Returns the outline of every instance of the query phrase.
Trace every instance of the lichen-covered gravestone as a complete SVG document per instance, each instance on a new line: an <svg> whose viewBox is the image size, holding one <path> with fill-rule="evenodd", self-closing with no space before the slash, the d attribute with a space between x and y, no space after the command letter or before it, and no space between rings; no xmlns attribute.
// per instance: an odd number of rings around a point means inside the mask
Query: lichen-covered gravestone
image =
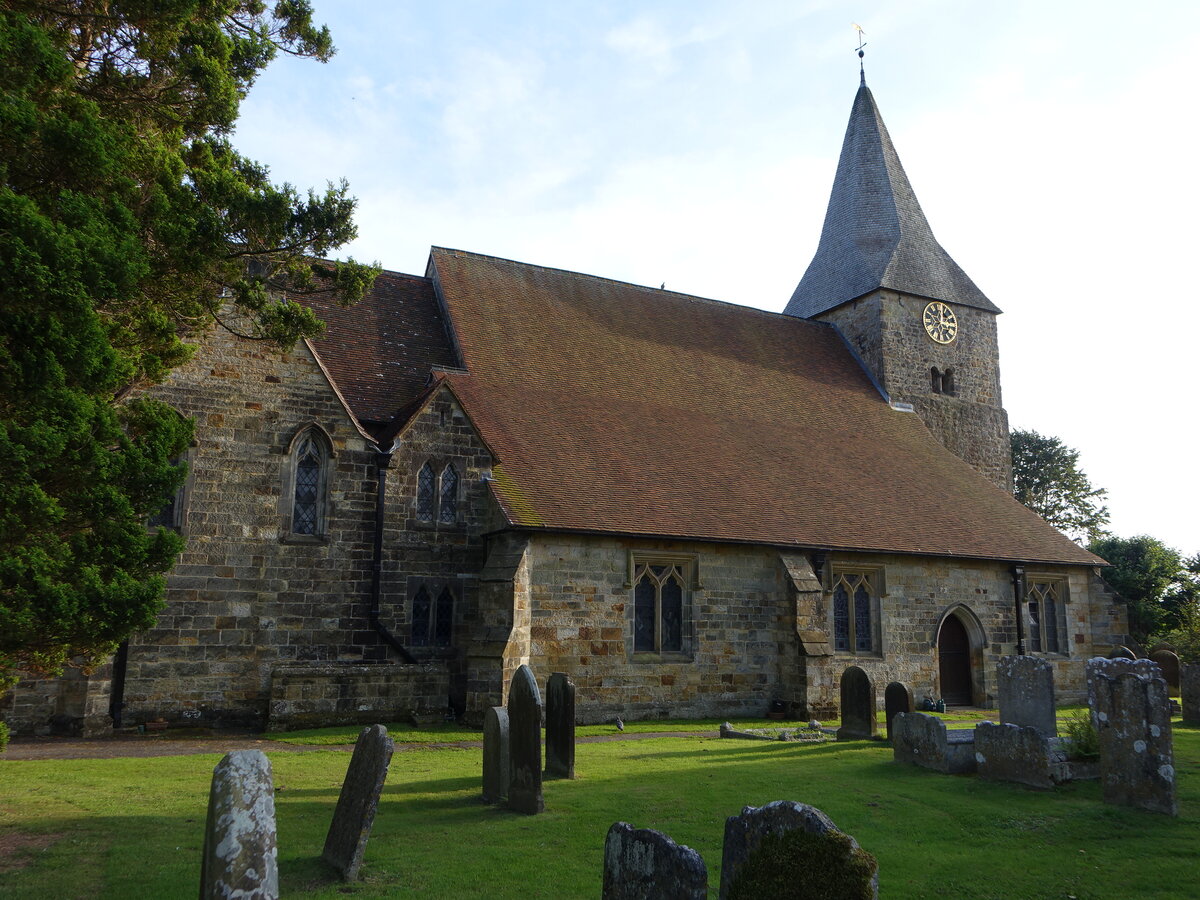
<svg viewBox="0 0 1200 900"><path fill-rule="evenodd" d="M856 666L850 666L844 672L841 679L841 725L836 734L837 741L869 739L877 735L875 687L865 671Z"/></svg>
<svg viewBox="0 0 1200 900"><path fill-rule="evenodd" d="M745 807L740 815L727 818L723 845L720 900L747 900L820 897L830 900L871 900L878 897L878 869L875 857L860 848L854 839L840 831L820 809L792 801L776 801L761 807Z"/></svg>
<svg viewBox="0 0 1200 900"><path fill-rule="evenodd" d="M354 881L361 865L382 790L394 750L394 742L383 725L374 725L361 731L351 758L321 857L340 872L345 881Z"/></svg>
<svg viewBox="0 0 1200 900"><path fill-rule="evenodd" d="M541 725L542 704L537 684L531 669L522 664L514 675L510 685L507 709L509 721L510 747L510 776L507 802L510 809L527 814L543 813Z"/></svg>
<svg viewBox="0 0 1200 900"><path fill-rule="evenodd" d="M884 695L886 734L889 741L893 739L893 720L898 713L911 713L914 709L914 704L912 692L907 686L899 682L891 682L886 686Z"/></svg>
<svg viewBox="0 0 1200 900"><path fill-rule="evenodd" d="M256 749L229 752L213 770L202 857L200 899L205 900L225 900L235 896L241 900L276 900L279 896L276 829L271 766L266 755Z"/></svg>
<svg viewBox="0 0 1200 900"><path fill-rule="evenodd" d="M1126 671L1111 677L1106 670L1123 668L1112 661L1094 660L1088 662L1089 694L1094 697L1092 709L1096 720L1099 741L1101 777L1104 801L1111 804L1137 807L1174 816L1178 814L1169 701L1166 682L1162 677Z"/></svg>
<svg viewBox="0 0 1200 900"><path fill-rule="evenodd" d="M1053 666L1047 659L1031 656L1004 656L997 663L997 698L1001 723L1034 728L1047 736L1054 736L1057 732Z"/></svg>
<svg viewBox="0 0 1200 900"><path fill-rule="evenodd" d="M918 712L897 714L893 723L893 755L896 762L913 764L947 774L968 774L976 771L977 763L974 750L974 730L948 731L943 721L934 716Z"/></svg>
<svg viewBox="0 0 1200 900"><path fill-rule="evenodd" d="M1099 729L1099 721L1097 717L1097 682L1101 674L1111 679L1125 673L1137 674L1147 677L1161 677L1161 672L1156 663L1148 659L1142 659L1110 656L1106 659L1101 657L1093 657L1085 663L1085 676L1089 709L1091 713L1093 725Z"/></svg>
<svg viewBox="0 0 1200 900"><path fill-rule="evenodd" d="M1185 665L1181 667L1180 684L1180 698L1183 722L1190 724L1200 724L1200 664L1194 665Z"/></svg>
<svg viewBox="0 0 1200 900"><path fill-rule="evenodd" d="M651 900L657 898L676 900L704 900L707 896L707 869L701 855L691 848L678 844L666 835L651 829L636 829L627 823L619 822L610 827L605 840L602 900Z"/></svg>
<svg viewBox="0 0 1200 900"><path fill-rule="evenodd" d="M1013 782L1039 789L1047 790L1070 779L1070 771L1065 754L1058 741L1038 728L1005 723L982 722L974 729L974 751L979 776L986 780Z"/></svg>
<svg viewBox="0 0 1200 900"><path fill-rule="evenodd" d="M574 779L575 747L575 685L569 681L565 673L553 673L547 682L546 699L546 756L545 777Z"/></svg>
<svg viewBox="0 0 1200 900"><path fill-rule="evenodd" d="M507 798L510 776L510 741L508 711L503 707L491 707L485 711L483 731L483 801L492 804L503 802Z"/></svg>

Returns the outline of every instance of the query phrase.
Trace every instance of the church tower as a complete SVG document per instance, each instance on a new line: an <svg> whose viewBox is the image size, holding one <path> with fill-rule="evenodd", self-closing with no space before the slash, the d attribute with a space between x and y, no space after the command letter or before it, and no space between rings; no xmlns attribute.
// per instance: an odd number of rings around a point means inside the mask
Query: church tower
<svg viewBox="0 0 1200 900"><path fill-rule="evenodd" d="M996 317L1000 312L937 242L908 180L873 97L863 80L856 96L844 140L818 249L785 310L787 314L834 324L855 349L894 405L909 404L939 441L1001 487L1011 490L1011 456L1007 417L1001 402Z"/></svg>

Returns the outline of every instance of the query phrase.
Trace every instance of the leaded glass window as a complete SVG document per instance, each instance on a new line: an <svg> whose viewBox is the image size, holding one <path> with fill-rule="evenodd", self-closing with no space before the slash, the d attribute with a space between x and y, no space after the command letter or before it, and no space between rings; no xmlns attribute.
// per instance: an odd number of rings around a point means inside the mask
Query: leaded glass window
<svg viewBox="0 0 1200 900"><path fill-rule="evenodd" d="M453 464L448 464L443 471L441 481L439 521L444 524L454 524L457 520L457 507L459 480L458 474Z"/></svg>
<svg viewBox="0 0 1200 900"><path fill-rule="evenodd" d="M430 641L430 631L433 615L431 596L425 587L421 587L413 599L411 613L411 643L415 646L427 646Z"/></svg>
<svg viewBox="0 0 1200 900"><path fill-rule="evenodd" d="M434 601L433 591L437 589L422 584L416 592L412 600L410 632L412 645L416 647L445 647L450 645L453 631L454 595L449 586L443 587Z"/></svg>
<svg viewBox="0 0 1200 900"><path fill-rule="evenodd" d="M634 593L634 652L681 652L684 648L684 622L686 583L683 563L659 564L639 564L635 570Z"/></svg>
<svg viewBox="0 0 1200 900"><path fill-rule="evenodd" d="M1031 579L1027 591L1028 627L1029 649L1035 652L1059 652L1060 646L1058 630L1058 613L1063 587L1061 582Z"/></svg>
<svg viewBox="0 0 1200 900"><path fill-rule="evenodd" d="M448 646L451 642L453 619L453 611L454 599L449 587L442 590L438 597L433 634L433 644L437 646Z"/></svg>
<svg viewBox="0 0 1200 900"><path fill-rule="evenodd" d="M837 651L870 652L875 650L876 593L870 573L841 571L835 570L833 578L832 603L833 647Z"/></svg>
<svg viewBox="0 0 1200 900"><path fill-rule="evenodd" d="M436 478L433 468L429 463L425 463L418 472L417 481L417 519L423 522L433 522L435 515L435 500L436 494L435 490Z"/></svg>
<svg viewBox="0 0 1200 900"><path fill-rule="evenodd" d="M323 490L325 473L325 455L315 436L310 434L301 441L295 452L294 488L292 512L292 533L300 535L320 535L323 526L322 517Z"/></svg>

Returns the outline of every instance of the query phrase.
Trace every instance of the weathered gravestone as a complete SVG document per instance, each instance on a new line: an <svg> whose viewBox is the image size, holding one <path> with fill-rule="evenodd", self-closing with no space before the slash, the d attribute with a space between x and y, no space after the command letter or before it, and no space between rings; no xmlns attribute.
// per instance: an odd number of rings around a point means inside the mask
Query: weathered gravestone
<svg viewBox="0 0 1200 900"><path fill-rule="evenodd" d="M354 881L361 865L380 797L394 750L394 743L381 724L362 729L351 758L321 857L340 872L345 881Z"/></svg>
<svg viewBox="0 0 1200 900"><path fill-rule="evenodd" d="M243 750L229 752L213 770L202 857L200 899L205 900L226 900L231 897L247 900L277 900L279 893L277 858L277 841L271 767L268 758L259 750Z"/></svg>
<svg viewBox="0 0 1200 900"><path fill-rule="evenodd" d="M1169 699L1165 680L1158 676L1127 672L1110 676L1107 670L1122 668L1111 661L1093 659L1088 662L1089 694L1094 696L1093 713L1095 717L1099 741L1101 778L1104 801L1112 804L1137 807L1174 816L1178 814Z"/></svg>
<svg viewBox="0 0 1200 900"><path fill-rule="evenodd" d="M1137 674L1147 677L1161 677L1161 672L1156 663L1148 659L1141 659L1109 656L1109 658L1095 657L1085 663L1085 676L1088 702L1093 725L1099 729L1099 721L1097 717L1097 692L1096 682L1101 673L1112 679L1123 673Z"/></svg>
<svg viewBox="0 0 1200 900"><path fill-rule="evenodd" d="M483 801L492 804L503 802L507 798L510 778L510 739L508 711L503 707L491 707L485 711L483 731Z"/></svg>
<svg viewBox="0 0 1200 900"><path fill-rule="evenodd" d="M934 716L918 712L897 714L893 723L893 755L896 762L913 764L947 774L963 774L975 772L977 765L974 749L974 730L960 730L948 731L943 721Z"/></svg>
<svg viewBox="0 0 1200 900"><path fill-rule="evenodd" d="M1186 665L1181 667L1180 688L1180 697L1183 722L1190 724L1200 724L1200 664Z"/></svg>
<svg viewBox="0 0 1200 900"><path fill-rule="evenodd" d="M836 740L841 741L868 739L875 737L877 733L875 688L871 680L864 670L856 666L851 666L844 671L841 678L841 725L836 734Z"/></svg>
<svg viewBox="0 0 1200 900"><path fill-rule="evenodd" d="M1046 735L1053 736L1057 733L1053 666L1047 659L1031 656L1006 656L1000 658L997 665L997 698L1001 723L1034 728Z"/></svg>
<svg viewBox="0 0 1200 900"><path fill-rule="evenodd" d="M575 745L575 685L569 681L565 673L553 673L547 682L546 701L546 756L545 777L574 779Z"/></svg>
<svg viewBox="0 0 1200 900"><path fill-rule="evenodd" d="M1158 665L1169 690L1174 689L1177 693L1180 689L1181 663L1179 656L1170 649L1160 649L1150 653L1149 658Z"/></svg>
<svg viewBox="0 0 1200 900"><path fill-rule="evenodd" d="M1108 659L1118 659L1137 660L1137 655L1130 648L1123 646L1116 646L1110 653Z"/></svg>
<svg viewBox="0 0 1200 900"><path fill-rule="evenodd" d="M1012 782L1043 790L1051 789L1057 784L1070 780L1070 769L1059 741L1036 727L1002 723L982 722L974 729L974 752L979 776L986 780Z"/></svg>
<svg viewBox="0 0 1200 900"><path fill-rule="evenodd" d="M902 712L909 713L914 711L914 704L912 692L907 686L899 682L892 682L886 685L884 699L886 731L887 739L891 741L893 734L893 722L895 715Z"/></svg>
<svg viewBox="0 0 1200 900"><path fill-rule="evenodd" d="M514 675L510 684L508 701L510 778L507 803L512 810L529 814L543 813L541 725L542 705L539 691L532 669L522 664Z"/></svg>
<svg viewBox="0 0 1200 900"><path fill-rule="evenodd" d="M627 823L617 822L610 827L605 840L602 900L705 900L707 896L707 870L704 861L697 851L679 844L660 832L650 829L635 829Z"/></svg>
<svg viewBox="0 0 1200 900"><path fill-rule="evenodd" d="M874 857L860 848L855 840L838 829L825 813L811 806L791 801L776 801L761 807L745 807L740 815L727 818L723 846L720 892L720 900L820 897L832 900L870 900L878 897L878 866Z"/></svg>

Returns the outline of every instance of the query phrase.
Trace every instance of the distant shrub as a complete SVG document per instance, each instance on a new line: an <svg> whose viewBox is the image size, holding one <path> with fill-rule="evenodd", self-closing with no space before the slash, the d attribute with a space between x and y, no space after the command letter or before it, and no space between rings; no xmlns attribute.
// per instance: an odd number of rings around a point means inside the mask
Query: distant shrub
<svg viewBox="0 0 1200 900"><path fill-rule="evenodd" d="M0 753L4 752L9 742L9 730L6 723L0 722Z"/></svg>
<svg viewBox="0 0 1200 900"><path fill-rule="evenodd" d="M755 900L766 897L779 899L820 897L826 900L870 900L874 896L871 883L877 869L877 861L873 855L852 845L850 837L840 831L820 835L797 829L781 835L766 835L741 869L728 894L729 900Z"/></svg>
<svg viewBox="0 0 1200 900"><path fill-rule="evenodd" d="M1083 759L1099 757L1099 741L1097 732L1091 718L1090 712L1076 709L1066 720L1064 724L1066 749L1068 757L1074 759Z"/></svg>

